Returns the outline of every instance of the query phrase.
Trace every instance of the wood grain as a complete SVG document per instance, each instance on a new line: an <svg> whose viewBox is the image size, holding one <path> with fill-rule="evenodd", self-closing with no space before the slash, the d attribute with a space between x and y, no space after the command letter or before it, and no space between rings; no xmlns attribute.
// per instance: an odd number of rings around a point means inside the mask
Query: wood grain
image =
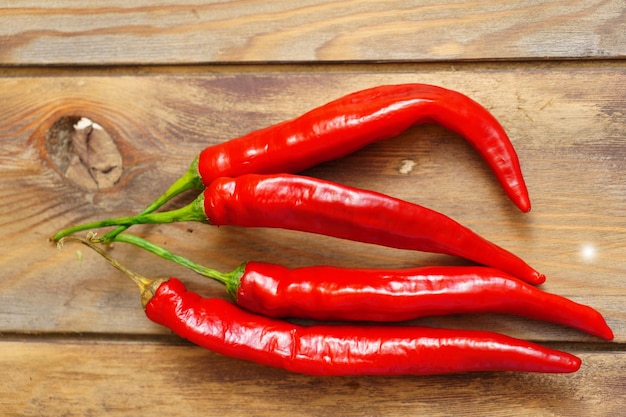
<svg viewBox="0 0 626 417"><path fill-rule="evenodd" d="M0 414L4 416L231 416L326 416L622 416L626 386L626 112L626 4L621 0L495 1L442 1L308 0L296 1L222 0L53 1L16 0L0 2L0 236ZM200 149L292 117L349 92L385 83L426 82L462 91L486 106L503 124L519 153L534 209L523 215L510 203L483 162L462 138L434 125L416 126L399 137L371 145L348 157L309 169L305 174L386 193L439 210L517 254L549 277L543 288L599 309L616 334L611 343L560 326L504 315L472 315L418 319L413 324L493 330L571 352L583 358L582 370L570 375L491 373L392 378L321 378L304 376L227 358L191 345L152 323L142 313L136 286L83 246L68 243L60 252L47 239L52 233L71 224L137 212L182 174ZM185 224L133 227L140 236L224 272L249 259L299 266L327 263L350 267L392 267L466 263L456 258L398 250L285 231ZM176 275L203 295L225 297L223 287L127 245L117 244L109 252L130 268L152 277ZM76 132L72 126L84 116L104 130ZM191 192L171 202L167 208L179 207L194 198Z"/></svg>
<svg viewBox="0 0 626 417"><path fill-rule="evenodd" d="M340 1L317 0L268 2L255 0L221 1L162 1L157 5L147 0L129 2L117 0L82 2L64 0L46 3L18 0L0 7L0 63L5 65L152 64L231 62L314 62L473 60L622 57L626 56L626 7L622 0L498 1L386 1L364 0Z"/></svg>
<svg viewBox="0 0 626 417"><path fill-rule="evenodd" d="M0 73L0 315L0 414L9 416L98 415L271 415L339 415L608 416L621 414L626 386L626 273L624 208L626 203L626 65L623 60L586 62L413 64L301 66L235 66L68 69L6 69ZM201 148L292 117L349 92L385 83L425 82L463 91L487 107L503 123L519 153L534 209L523 215L508 200L483 162L463 139L435 125L417 126L399 137L371 145L348 157L310 169L305 174L383 192L439 210L516 253L549 277L543 288L601 310L617 337L611 344L564 327L503 315L472 315L421 319L414 324L492 330L565 349L583 358L583 369L572 375L481 374L418 378L312 378L226 358L187 344L145 318L135 286L85 247L68 244L59 252L47 237L70 224L138 212L181 174ZM343 266L397 267L436 264L464 264L456 258L390 249L286 231L186 224L134 227L135 232L206 265L226 272L245 260L254 259L294 266L327 263ZM123 159L120 181L94 188L67 174L54 154L74 151L49 144L56 121L86 117L104 127ZM154 277L177 275L203 295L225 297L223 287L131 247L117 244L110 253L135 271ZM192 198L191 193L173 201L168 208L180 206ZM405 161L415 162L407 172Z"/></svg>
<svg viewBox="0 0 626 417"><path fill-rule="evenodd" d="M115 416L192 415L215 416L272 416L283 415L316 416L334 414L345 416L448 416L453 415L476 416L617 416L623 412L623 398L612 394L626 386L625 368L614 364L626 362L625 352L580 353L584 366L576 374L556 375L503 373L484 373L423 377L357 377L323 378L293 374L249 363L241 363L195 347L121 341L103 344L94 341L45 343L4 341L0 345L0 363L4 376L0 384L0 411L5 416L88 416L105 414Z"/></svg>
<svg viewBox="0 0 626 417"><path fill-rule="evenodd" d="M462 70L440 69L400 72L371 72L358 74L306 71L276 74L235 74L63 77L12 77L0 79L0 101L10 104L1 109L0 141L3 149L0 173L2 241L0 308L1 332L72 332L162 334L162 330L143 319L133 286L86 248L69 245L60 253L47 240L56 230L78 222L133 213L139 211L181 173L201 148L291 117L348 92L380 84L418 81L438 84L467 93L488 107L503 123L517 147L535 206L529 215L520 214L508 200L475 152L460 138L435 126L420 126L395 139L373 145L349 157L310 170L306 174L380 191L439 210L521 256L549 277L545 289L591 305L605 313L620 342L626 340L624 229L623 209L626 198L624 131L625 72L621 63L612 66L581 68L566 64L548 65L526 72L517 67L471 66ZM390 249L293 232L259 229L216 228L194 224L137 227L134 231L204 264L226 271L251 258L294 266L328 263L344 266L396 267L437 263L459 264L459 259ZM46 132L55 120L68 114L87 116L107 129L125 158L122 179L112 188L93 191L70 181L54 166L45 146ZM591 340L586 336L563 328L507 317L482 316L423 320L428 324L492 329L536 340ZM207 294L223 296L223 288L120 243L113 251L116 257L145 275L176 274ZM417 162L408 176L399 172L403 160ZM582 256L585 245L590 245L595 254ZM185 203L189 195L169 207Z"/></svg>

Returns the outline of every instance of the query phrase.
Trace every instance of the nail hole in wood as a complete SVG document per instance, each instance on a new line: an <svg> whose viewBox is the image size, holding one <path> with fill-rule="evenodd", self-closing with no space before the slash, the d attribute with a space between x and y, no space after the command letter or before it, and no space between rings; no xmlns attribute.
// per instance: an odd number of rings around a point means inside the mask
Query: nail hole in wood
<svg viewBox="0 0 626 417"><path fill-rule="evenodd" d="M85 117L75 116L65 116L58 119L46 133L46 146L50 159L65 176L69 180L82 187L92 190L98 190L113 187L119 180L123 171L123 160L120 152L111 136L97 123Z"/></svg>

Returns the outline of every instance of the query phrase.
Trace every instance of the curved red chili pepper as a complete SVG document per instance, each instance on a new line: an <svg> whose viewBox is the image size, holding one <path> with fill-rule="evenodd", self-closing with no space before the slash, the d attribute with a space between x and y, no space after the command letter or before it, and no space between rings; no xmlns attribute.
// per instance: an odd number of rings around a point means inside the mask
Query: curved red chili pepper
<svg viewBox="0 0 626 417"><path fill-rule="evenodd" d="M394 137L411 127L419 124L435 122L462 136L474 147L489 166L510 199L525 213L532 208L516 152L504 129L493 115L477 102L458 92L440 87L423 84L400 84L379 86L349 94L312 110L298 117L204 149L191 165L187 172L164 193L143 210L142 214L153 212L175 196L192 188L200 189L220 177L233 177L250 173L270 174L287 172L296 173L323 162L343 157L373 142ZM104 236L101 240L108 242L127 227L120 227Z"/></svg>
<svg viewBox="0 0 626 417"><path fill-rule="evenodd" d="M340 238L396 248L446 254L456 256L499 269L532 284L542 284L546 278L512 253L486 240L447 216L433 210L379 193L345 186L314 178L287 174L265 175L249 174L234 178L220 178L212 182L199 197L187 206L173 211L152 213L115 219L111 219L75 226L59 232L51 238L55 241L74 232L100 227L152 223L168 223L182 221L201 221L216 225L280 228L320 234Z"/></svg>
<svg viewBox="0 0 626 417"><path fill-rule="evenodd" d="M222 282L232 300L238 305L252 312L270 317L311 319L316 320L390 322L406 321L426 316L475 313L494 313L511 314L571 327L611 341L615 337L601 314L593 308L541 290L496 269L476 266L441 266L394 269L362 268L354 269L331 266L317 266L289 268L271 263L248 261L229 273L223 273L200 265L137 236L125 233L116 236L115 241L129 243L190 269L201 275Z"/></svg>
<svg viewBox="0 0 626 417"><path fill-rule="evenodd" d="M198 172L205 187L218 177L234 177L249 173L266 174L299 172L323 162L343 157L373 142L394 137L417 124L435 122L464 137L477 151L491 168L507 194L523 212L530 211L530 202L516 152L506 133L495 117L477 102L458 92L430 85L420 84L402 84L380 86L350 94L310 111L295 119L280 123L205 149L201 153L198 160Z"/></svg>
<svg viewBox="0 0 626 417"><path fill-rule="evenodd" d="M289 322L256 315L239 308L223 299L202 297L196 293L188 291L179 279L172 278L159 284L145 306L145 313L149 319L168 328L178 335L196 344L223 355L300 373L329 376L350 375L425 375L479 371L507 371L565 373L578 371L581 363L580 359L570 354L492 332L403 326L371 326L323 325L301 326Z"/></svg>

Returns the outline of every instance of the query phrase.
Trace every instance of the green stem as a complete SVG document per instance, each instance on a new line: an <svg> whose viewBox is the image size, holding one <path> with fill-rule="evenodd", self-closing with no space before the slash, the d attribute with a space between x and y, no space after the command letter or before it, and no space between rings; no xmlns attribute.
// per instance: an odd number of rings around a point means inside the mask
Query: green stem
<svg viewBox="0 0 626 417"><path fill-rule="evenodd" d="M176 196L184 192L194 188L199 189L203 189L203 183L198 170L198 158L196 158L185 174L171 185L167 191L166 191L149 205L140 213L141 215L151 213L159 208ZM108 243L113 241L117 235L127 229L130 225L125 225L119 227L103 236L100 241L104 243Z"/></svg>
<svg viewBox="0 0 626 417"><path fill-rule="evenodd" d="M240 279L244 273L245 263L241 265L230 273L225 273L206 267L179 255L174 254L165 249L138 236L127 233L116 235L113 241L132 244L167 260L172 261L180 265L193 271L202 276L213 279L225 285L227 293L236 301L236 295L240 284Z"/></svg>
<svg viewBox="0 0 626 417"><path fill-rule="evenodd" d="M172 211L142 214L134 216L123 217L103 220L71 227L58 232L50 239L57 241L64 237L77 232L91 229L112 226L129 226L137 224L159 224L190 221L208 222L204 210L204 196L201 194L198 198L188 205ZM97 242L103 242L99 238Z"/></svg>

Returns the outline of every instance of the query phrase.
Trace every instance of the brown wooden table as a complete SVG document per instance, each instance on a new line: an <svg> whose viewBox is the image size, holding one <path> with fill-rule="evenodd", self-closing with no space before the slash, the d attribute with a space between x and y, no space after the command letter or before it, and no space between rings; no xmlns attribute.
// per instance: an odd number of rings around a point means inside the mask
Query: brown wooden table
<svg viewBox="0 0 626 417"><path fill-rule="evenodd" d="M623 1L512 2L240 1L234 2L60 1L42 7L20 0L0 7L0 276L0 416L190 415L496 416L615 416L624 414L626 387L626 49L626 8ZM611 344L560 326L503 315L436 317L415 321L423 325L494 330L572 352L584 359L581 371L568 375L487 373L424 377L308 377L227 358L186 343L144 318L135 285L86 248L69 244L60 252L47 240L54 231L75 223L138 212L177 178L202 148L292 117L347 93L381 84L415 82L436 84L463 92L486 106L503 123L519 154L534 208L523 215L506 198L482 160L462 138L434 125L415 127L396 138L376 143L350 156L309 169L305 174L383 192L441 211L524 258L549 277L543 288L599 309L617 336ZM182 224L136 227L135 232L203 264L226 271L249 259L299 266L327 263L341 266L397 267L465 262L451 257L390 249L286 231ZM179 276L193 289L206 295L224 297L223 287L125 244L118 244L109 252L129 267L150 277ZM111 139L86 163L62 146L74 123L83 116L100 125ZM167 206L176 208L192 199L187 194Z"/></svg>

